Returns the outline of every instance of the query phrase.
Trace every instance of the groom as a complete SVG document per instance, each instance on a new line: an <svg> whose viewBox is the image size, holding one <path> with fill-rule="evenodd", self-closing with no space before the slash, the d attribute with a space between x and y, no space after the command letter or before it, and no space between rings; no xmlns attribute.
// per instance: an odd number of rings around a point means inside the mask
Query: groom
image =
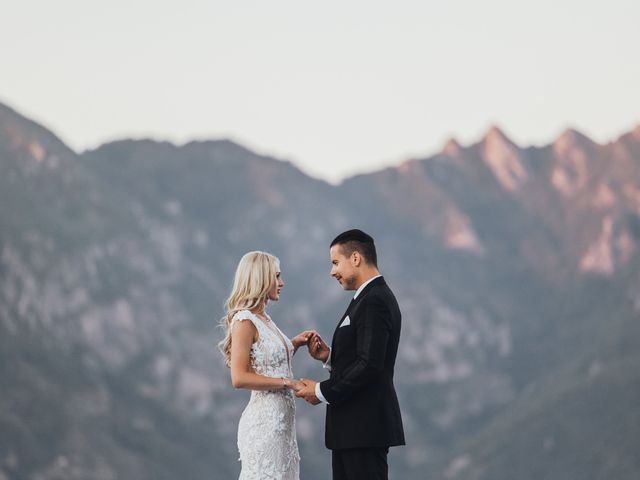
<svg viewBox="0 0 640 480"><path fill-rule="evenodd" d="M318 335L311 337L308 344L310 355L324 363L324 367L330 370L330 379L320 382L303 379L304 387L295 394L315 406L321 402L327 403L325 433L325 444L332 452L333 480L388 480L387 456L389 447L405 444L401 414L393 382L394 368L401 328L401 315L396 299L377 269L377 256L373 238L359 229L347 231L337 236L330 245L331 274L345 290L355 291L354 297L337 325L330 349Z"/></svg>

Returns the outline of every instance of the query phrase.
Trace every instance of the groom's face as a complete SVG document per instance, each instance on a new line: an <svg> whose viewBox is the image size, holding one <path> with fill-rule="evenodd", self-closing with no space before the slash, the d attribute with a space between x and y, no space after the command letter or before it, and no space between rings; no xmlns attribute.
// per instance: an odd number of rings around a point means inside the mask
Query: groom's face
<svg viewBox="0 0 640 480"><path fill-rule="evenodd" d="M339 282L343 289L348 290L356 290L355 286L357 282L357 267L354 265L353 256L345 256L341 245L337 244L330 248L330 257L332 266L330 274L332 276Z"/></svg>

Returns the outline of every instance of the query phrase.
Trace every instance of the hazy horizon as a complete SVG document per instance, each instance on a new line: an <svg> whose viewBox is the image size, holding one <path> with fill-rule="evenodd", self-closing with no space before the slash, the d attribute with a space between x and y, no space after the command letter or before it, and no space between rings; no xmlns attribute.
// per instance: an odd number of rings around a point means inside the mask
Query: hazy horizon
<svg viewBox="0 0 640 480"><path fill-rule="evenodd" d="M481 4L465 0L429 6L412 0L391 5L359 1L306 6L289 0L266 4L252 0L241 4L192 0L159 4L146 0L131 4L121 0L99 5L73 0L50 3L27 0L6 9L0 39L5 69L0 101L46 126L78 152L119 138L148 138L180 144L193 140L230 139L259 153L290 161L310 175L334 182L347 176L394 165L408 158L430 156L438 151L451 136L464 145L478 141L491 125L496 125L520 146L549 144L566 128L575 128L599 143L609 142L640 124L640 63L632 61L640 38L635 22L640 16L640 3L629 0L614 0L607 4L569 0L560 4L546 0L527 6L501 0L490 0Z"/></svg>

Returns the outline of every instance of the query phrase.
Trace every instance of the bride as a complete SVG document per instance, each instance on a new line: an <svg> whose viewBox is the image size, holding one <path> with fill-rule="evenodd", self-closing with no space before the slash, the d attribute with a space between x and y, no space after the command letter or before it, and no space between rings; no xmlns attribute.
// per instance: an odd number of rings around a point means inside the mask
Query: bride
<svg viewBox="0 0 640 480"><path fill-rule="evenodd" d="M224 355L226 364L230 367L231 380L234 387L252 390L250 400L240 418L238 429L238 445L242 467L239 480L299 480L299 456L295 430L295 398L293 392L302 387L301 382L293 379L291 362L293 355L299 347L306 344L314 331L305 331L291 339L284 335L266 312L267 301L277 301L284 283L281 277L279 261L275 256L263 252L255 251L244 254L236 270L232 292L226 303L226 315L222 322L227 334L219 345Z"/></svg>

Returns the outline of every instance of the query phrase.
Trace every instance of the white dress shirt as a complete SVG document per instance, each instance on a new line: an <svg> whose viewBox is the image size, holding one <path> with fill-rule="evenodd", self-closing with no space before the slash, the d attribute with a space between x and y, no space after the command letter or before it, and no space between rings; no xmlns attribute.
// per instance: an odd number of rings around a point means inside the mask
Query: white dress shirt
<svg viewBox="0 0 640 480"><path fill-rule="evenodd" d="M353 297L354 301L365 287L371 282L377 278L381 277L383 275L378 274L365 282L357 289ZM323 402L329 404L322 394L320 387L320 381L315 386L315 394L318 399ZM326 370L331 370L330 357L331 359L331 348L328 355L327 361L323 363L323 368L328 369Z"/></svg>

